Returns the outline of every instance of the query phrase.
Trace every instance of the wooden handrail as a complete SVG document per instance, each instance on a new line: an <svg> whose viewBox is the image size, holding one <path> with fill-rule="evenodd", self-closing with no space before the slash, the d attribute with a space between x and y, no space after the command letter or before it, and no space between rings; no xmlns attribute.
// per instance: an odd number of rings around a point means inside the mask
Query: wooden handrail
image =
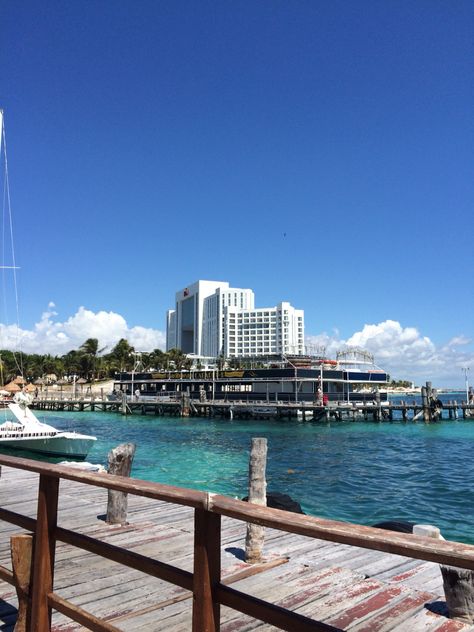
<svg viewBox="0 0 474 632"><path fill-rule="evenodd" d="M361 547L467 569L474 570L474 546L460 543L392 532L365 526L328 520L255 505L223 496L135 479L75 470L67 467L25 459L0 455L0 464L14 468L39 473L38 507L36 520L0 507L0 519L34 532L35 536L34 574L30 591L32 598L32 630L43 632L50 629L52 607L78 622L94 630L113 630L113 627L56 595L53 590L55 543L61 541L138 570L193 592L193 632L205 630L215 632L219 631L220 603L283 629L330 631L332 627L242 593L227 586L221 580L221 515L309 537ZM193 573L61 527L57 526L57 511L60 478L195 508L194 566ZM13 583L12 575L9 570L0 566L0 579Z"/></svg>
<svg viewBox="0 0 474 632"><path fill-rule="evenodd" d="M69 480L92 485L98 487L124 492L154 499L196 508L206 507L207 503L208 493L200 491L160 484L133 478L127 478L101 473L88 472L54 464L50 464L23 458L0 455L0 465L9 466L16 469L20 469L37 473L41 475L55 476L59 479Z"/></svg>
<svg viewBox="0 0 474 632"><path fill-rule="evenodd" d="M398 533L377 528L318 518L312 516L296 514L276 509L254 505L216 494L212 499L212 506L210 510L232 518L265 526L300 535L409 557L474 570L474 546L446 540L437 540L411 534Z"/></svg>

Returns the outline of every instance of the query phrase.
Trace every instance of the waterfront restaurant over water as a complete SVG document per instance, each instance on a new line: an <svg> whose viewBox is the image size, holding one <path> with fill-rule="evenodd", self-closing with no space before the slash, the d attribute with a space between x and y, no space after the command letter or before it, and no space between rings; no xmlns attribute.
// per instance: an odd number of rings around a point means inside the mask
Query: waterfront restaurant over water
<svg viewBox="0 0 474 632"><path fill-rule="evenodd" d="M372 365L356 368L352 363L345 366L343 362L306 356L282 357L279 363L275 362L264 368L187 370L173 371L122 372L117 375L114 386L116 393L122 392L130 396L139 395L141 399L149 397L165 399L178 396L183 393L189 393L191 400L204 401L242 401L249 402L258 401L294 403L305 402L316 404L331 401L346 402L350 403L374 400L376 396L386 400L386 393L377 393L380 387L386 386L388 377L386 372Z"/></svg>

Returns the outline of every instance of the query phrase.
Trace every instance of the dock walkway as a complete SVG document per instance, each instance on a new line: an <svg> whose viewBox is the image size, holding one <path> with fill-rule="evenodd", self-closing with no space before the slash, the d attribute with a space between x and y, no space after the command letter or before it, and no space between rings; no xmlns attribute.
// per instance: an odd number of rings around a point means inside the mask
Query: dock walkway
<svg viewBox="0 0 474 632"><path fill-rule="evenodd" d="M305 401L297 402L270 402L266 400L247 401L243 400L211 400L203 402L191 399L185 405L181 397L133 397L124 402L106 397L74 398L67 396L49 396L43 395L33 400L30 407L37 410L47 411L94 412L112 412L125 414L216 417L233 418L279 419L296 418L311 421L365 421L370 420L380 422L400 421L405 422L417 421L423 410L422 404L415 402L386 402L382 405L377 405L372 402L357 402L349 403L341 401L331 402L324 406ZM474 404L452 401L445 404L438 412L440 420L474 419Z"/></svg>
<svg viewBox="0 0 474 632"><path fill-rule="evenodd" d="M474 632L474 626L451 620L446 617L441 575L437 564L342 544L309 538L271 529L266 531L264 564L249 566L243 560L245 524L232 518L223 517L221 554L223 583L321 621L342 630L412 632ZM55 593L103 618L119 630L139 632L186 632L191 630L191 592L68 545L58 541L56 549ZM68 480L61 480L58 525L169 563L188 571L193 569L192 543L194 535L193 509L137 496L129 496L129 524L125 526L109 526L103 520L107 502L107 490ZM36 517L38 474L3 466L0 481L0 507ZM223 606L221 612L221 632L277 629ZM17 601L13 587L0 580L0 630L8 632L14 629ZM10 567L10 535L22 532L17 526L0 522L0 564ZM85 629L54 611L52 630L66 632Z"/></svg>

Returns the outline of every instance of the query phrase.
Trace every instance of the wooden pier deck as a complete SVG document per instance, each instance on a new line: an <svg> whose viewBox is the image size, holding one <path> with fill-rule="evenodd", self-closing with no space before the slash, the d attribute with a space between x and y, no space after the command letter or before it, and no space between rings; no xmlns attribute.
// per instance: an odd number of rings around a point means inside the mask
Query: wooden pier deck
<svg viewBox="0 0 474 632"><path fill-rule="evenodd" d="M218 400L201 402L196 400L189 401L184 412L182 399L152 397L134 398L127 401L125 406L120 400L111 400L104 397L78 398L55 396L44 396L33 400L30 407L39 410L82 412L86 411L99 412L113 412L125 414L222 417L245 418L265 418L282 419L298 417L303 420L312 421L372 420L380 422L389 421L401 421L405 422L418 421L423 409L421 404L416 402L388 403L379 406L371 402L364 403L330 402L327 406L316 405L310 402L269 402L265 400L257 401L226 401ZM474 419L474 405L452 401L444 404L439 413L440 420Z"/></svg>
<svg viewBox="0 0 474 632"><path fill-rule="evenodd" d="M441 575L437 564L367 549L310 538L267 528L265 544L265 563L251 567L243 561L245 523L223 516L221 555L223 583L234 588L324 622L334 630L414 632L474 632L474 627L446 617ZM192 596L191 592L58 541L56 548L54 592L103 619L119 630L139 632L186 632L191 630ZM64 479L60 482L58 525L163 561L193 572L194 509L143 497L129 496L129 524L125 526L109 526L103 520L107 502L107 490ZM0 508L36 517L38 474L3 466L0 481ZM224 606L221 610L221 632L277 629ZM9 632L15 625L17 602L13 587L0 580L0 631ZM19 527L0 521L0 564L10 567L10 535L21 532ZM52 629L58 632L69 632L86 629L54 611Z"/></svg>

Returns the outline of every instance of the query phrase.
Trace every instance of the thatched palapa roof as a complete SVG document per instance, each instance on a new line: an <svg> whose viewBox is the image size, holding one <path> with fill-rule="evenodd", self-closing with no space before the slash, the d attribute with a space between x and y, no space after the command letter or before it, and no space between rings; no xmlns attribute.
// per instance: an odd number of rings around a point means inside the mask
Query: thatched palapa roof
<svg viewBox="0 0 474 632"><path fill-rule="evenodd" d="M3 387L3 390L10 392L8 393L13 393L18 392L22 390L20 386L16 383L13 381Z"/></svg>

